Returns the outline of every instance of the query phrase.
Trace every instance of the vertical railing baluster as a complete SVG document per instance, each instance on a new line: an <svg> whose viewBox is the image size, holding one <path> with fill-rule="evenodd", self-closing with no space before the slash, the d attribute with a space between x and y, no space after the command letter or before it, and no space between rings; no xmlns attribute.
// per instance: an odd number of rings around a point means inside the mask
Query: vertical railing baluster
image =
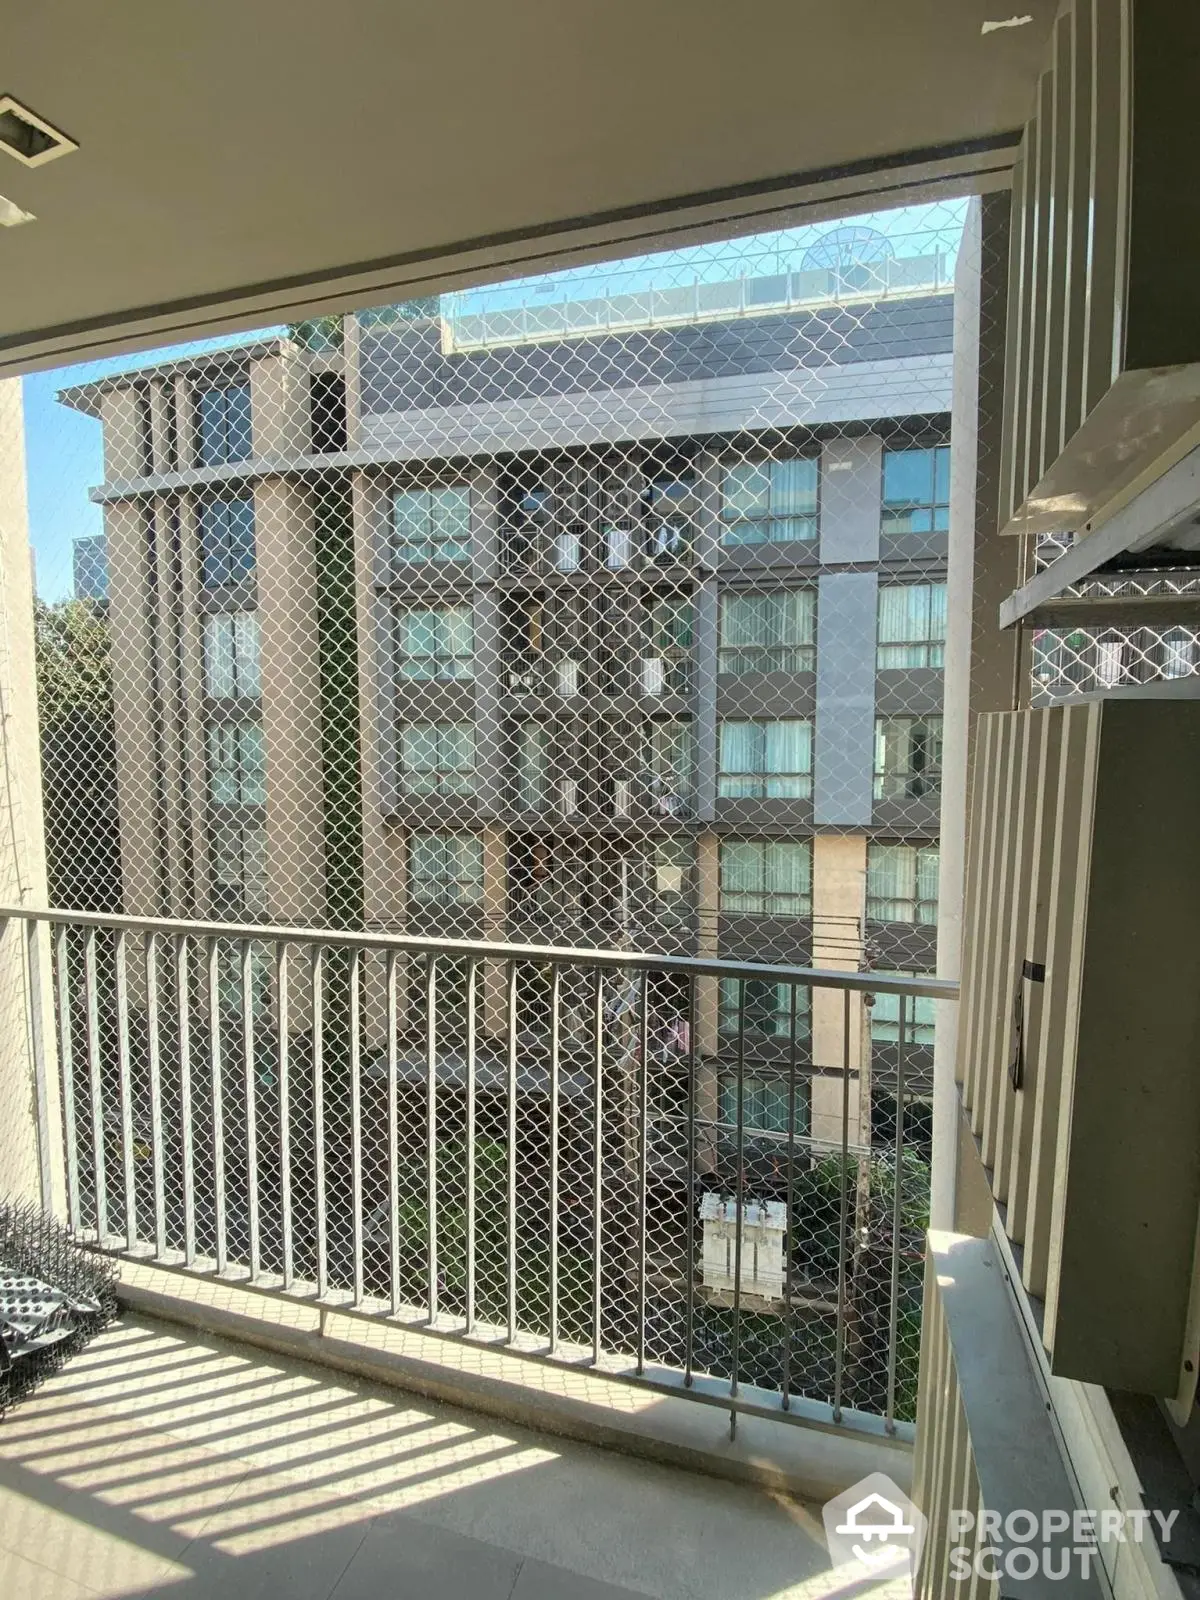
<svg viewBox="0 0 1200 1600"><path fill-rule="evenodd" d="M86 1028L90 1083L95 1200L98 1244L103 1246L109 1234L105 1158L105 1128L99 1028L97 968L96 959L97 929L88 927L85 937L85 982Z"/></svg>
<svg viewBox="0 0 1200 1600"><path fill-rule="evenodd" d="M66 1161L66 1181L68 1222L72 1232L78 1233L81 1226L76 1109L75 1097L73 1037L73 1019L71 999L68 931L65 924L58 924L56 932L56 980L58 1023Z"/></svg>
<svg viewBox="0 0 1200 1600"><path fill-rule="evenodd" d="M132 1248L137 1239L136 1197L134 1164L127 957L127 932L118 928L114 938L114 987L116 1014L124 1197L126 1249Z"/></svg>
<svg viewBox="0 0 1200 1600"><path fill-rule="evenodd" d="M561 1031L561 966L555 963L552 969L550 1007L549 1114L550 1167L549 1180L549 1348L552 1355L557 1351L559 1336L559 1167L560 1117L559 1110Z"/></svg>
<svg viewBox="0 0 1200 1600"><path fill-rule="evenodd" d="M894 1434L896 1393L903 1184L903 1151L905 1068L909 995L899 996L898 1015L898 1036L892 1229L887 1382L885 1425L887 1432Z"/></svg>
<svg viewBox="0 0 1200 1600"><path fill-rule="evenodd" d="M390 1307L392 1315L397 1315L400 1308L401 1284L400 1273L398 1080L398 952L390 949L387 953L385 983L386 987L385 1022L387 1037L387 1100L388 1200L389 1222L388 1230Z"/></svg>
<svg viewBox="0 0 1200 1600"><path fill-rule="evenodd" d="M517 962L509 961L507 965L507 1147L507 1263L506 1278L507 1300L507 1337L510 1342L515 1341L517 1324L516 1261L517 1225L517 1131L518 991Z"/></svg>
<svg viewBox="0 0 1200 1600"><path fill-rule="evenodd" d="M435 1324L439 1312L438 1275L437 1109L437 957L431 953L427 958L426 979L426 1067L427 1089L426 1122L426 1154L428 1233L427 1248L429 1322Z"/></svg>
<svg viewBox="0 0 1200 1600"><path fill-rule="evenodd" d="M846 1316L848 1283L848 1192L850 1085L852 1025L851 991L843 990L843 1050L842 1083L841 1148L839 1179L839 1220L837 1269L838 1277L835 1329L835 1362L833 1420L840 1423L842 1412L842 1394L844 1381Z"/></svg>
<svg viewBox="0 0 1200 1600"><path fill-rule="evenodd" d="M356 947L351 952L349 971L349 1035L350 1057L352 1211L353 1285L353 1303L360 1306L364 1297L364 1234L363 1201L360 989L362 965L362 951Z"/></svg>
<svg viewBox="0 0 1200 1600"><path fill-rule="evenodd" d="M797 1069L797 1040L798 990L795 983L790 985L789 1054L787 1102L786 1192L784 1246L784 1313L783 1322L782 1407L786 1412L790 1407L794 1226L793 1222L794 1198Z"/></svg>
<svg viewBox="0 0 1200 1600"><path fill-rule="evenodd" d="M280 940L275 946L275 973L279 1082L280 1182L282 1269L283 1289L290 1292L294 1282L294 1247L292 1201L290 1070L290 1015L288 985L288 945Z"/></svg>
<svg viewBox="0 0 1200 1600"><path fill-rule="evenodd" d="M472 959L467 962L466 1034L466 1282L465 1332L472 1333L475 1323L476 1287L476 1154L475 1143L476 1131L477 961Z"/></svg>
<svg viewBox="0 0 1200 1600"><path fill-rule="evenodd" d="M324 952L321 946L314 944L311 948L311 998L313 1042L314 1166L316 1222L316 1261L318 1297L324 1299L328 1292L327 1205L325 1155L324 1100L324 1031L323 1002Z"/></svg>
<svg viewBox="0 0 1200 1600"><path fill-rule="evenodd" d="M646 1362L647 1232L647 1197L649 1142L649 1075L650 1053L649 1002L649 971L645 970L641 973L640 990L639 1033L638 1164L637 1197L637 1374L644 1375Z"/></svg>
<svg viewBox="0 0 1200 1600"><path fill-rule="evenodd" d="M227 1264L227 1229L223 1103L223 1077L219 977L219 939L211 936L207 941L208 1010L213 1148L216 1270L219 1275L225 1272Z"/></svg>
<svg viewBox="0 0 1200 1600"><path fill-rule="evenodd" d="M144 938L143 955L147 1010L147 1053L151 1126L151 1145L155 1246L155 1256L162 1257L166 1249L166 1205L164 1167L159 989L159 934L149 931Z"/></svg>
<svg viewBox="0 0 1200 1600"><path fill-rule="evenodd" d="M593 1165L592 1224L593 1265L592 1278L593 1361L599 1364L602 1344L603 1184L603 1069L604 969L596 968L594 973L593 1022Z"/></svg>
<svg viewBox="0 0 1200 1600"><path fill-rule="evenodd" d="M730 1394L731 1401L736 1401L739 1385L741 1296L745 1195L744 1151L745 1039L745 979L738 979L738 1020L736 1066L735 1159L735 1220L733 1314L732 1322ZM737 1406L730 1406L730 1439L736 1435Z"/></svg>
<svg viewBox="0 0 1200 1600"><path fill-rule="evenodd" d="M182 1175L184 1206L184 1246L185 1266L194 1266L196 1257L195 1174L192 1107L189 940L187 935L174 935L174 965L178 1024L180 1088L179 1103Z"/></svg>
<svg viewBox="0 0 1200 1600"><path fill-rule="evenodd" d="M24 930L28 968L29 1029L34 1074L40 1190L43 1212L53 1214L55 1204L52 1164L52 1146L50 1122L48 1056L46 1036L46 1019L43 1007L44 994L42 945L44 924L35 919L27 923ZM22 931L18 923L12 934L13 940L20 939ZM8 923L0 925L0 935L8 931Z"/></svg>
<svg viewBox="0 0 1200 1600"><path fill-rule="evenodd" d="M688 981L688 1014L689 1022L687 1076L687 1184L685 1226L685 1280L686 1284L684 1374L685 1387L691 1387L693 1382L695 1314L697 1177L696 1098L697 1081L699 1012L697 980L693 974Z"/></svg>
<svg viewBox="0 0 1200 1600"><path fill-rule="evenodd" d="M259 1203L255 1047L256 1043L253 984L253 950L251 940L241 940L240 945L240 996L243 1048L247 1165L247 1190L249 1237L249 1270L251 1283L257 1281L261 1270L260 1216Z"/></svg>

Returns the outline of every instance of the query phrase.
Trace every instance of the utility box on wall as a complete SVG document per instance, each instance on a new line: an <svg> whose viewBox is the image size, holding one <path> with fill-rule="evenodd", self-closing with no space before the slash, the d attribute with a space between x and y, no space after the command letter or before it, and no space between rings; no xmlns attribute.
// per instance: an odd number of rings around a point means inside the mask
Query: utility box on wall
<svg viewBox="0 0 1200 1600"><path fill-rule="evenodd" d="M978 723L964 922L964 958L958 1058L964 1104L1028 1290L1045 1302L1043 1337L1054 1371L1063 1376L1191 1403L1200 1348L1194 1264L1200 1214L1200 701L1123 698L983 717Z"/></svg>

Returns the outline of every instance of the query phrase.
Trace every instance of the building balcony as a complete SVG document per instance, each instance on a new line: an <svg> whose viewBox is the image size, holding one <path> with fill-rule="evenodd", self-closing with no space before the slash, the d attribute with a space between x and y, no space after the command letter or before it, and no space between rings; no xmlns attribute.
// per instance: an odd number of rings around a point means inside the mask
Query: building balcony
<svg viewBox="0 0 1200 1600"><path fill-rule="evenodd" d="M914 1158L898 1116L891 1151L873 1150L859 1091L866 992L887 990L903 1017L923 998L953 998L948 983L636 953L145 920L86 913L9 913L9 938L37 1005L30 1030L43 1206L60 1212L77 1242L116 1261L125 1319L4 1429L13 1490L46 1505L49 1568L59 1559L60 1509L124 1548L131 1574L226 1573L232 1594L259 1559L305 1564L317 1595L327 1560L383 1562L409 1512L469 1483L481 1506L511 1493L505 1474L576 1458L514 1422L821 1497L879 1467L906 1482L914 1416L920 1271L908 1235L924 1225L924 1184L895 1183ZM847 1053L817 1070L806 1021L766 1065L728 1036L731 1016L760 1014L764 982L791 995L792 1016L837 1008ZM294 1370L297 1358L503 1416L503 1440L482 1424ZM249 1458L242 1409L217 1422L248 1385L278 1399ZM588 1563L569 1541L524 1552L627 1588L634 1575ZM342 1409L352 1439L321 1424L320 1470L310 1469L313 1410ZM435 1559L504 1562L448 1531ZM113 1441L140 1430L140 1467L129 1480ZM639 1593L710 1593L680 1571ZM39 1453L40 1428L54 1426L64 1455L54 1454L70 1484ZM100 1414L107 1425L103 1466L83 1420ZM767 1263L756 1218L780 1218ZM522 1537L508 1529L505 1560L522 1572ZM170 1483L169 1503L132 1485ZM39 1561L34 1546L8 1540L21 1561ZM804 1113L780 1120L780 1093ZM664 1494L692 1492L666 1472ZM574 1593L561 1574L542 1593ZM397 1455L396 1428L415 1441Z"/></svg>

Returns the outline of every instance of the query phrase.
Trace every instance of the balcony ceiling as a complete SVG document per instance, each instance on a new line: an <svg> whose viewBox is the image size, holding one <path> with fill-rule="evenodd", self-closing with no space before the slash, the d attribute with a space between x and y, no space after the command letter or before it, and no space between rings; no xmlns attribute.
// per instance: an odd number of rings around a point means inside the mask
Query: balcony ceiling
<svg viewBox="0 0 1200 1600"><path fill-rule="evenodd" d="M347 299L359 304L638 247L665 225L711 236L721 222L790 221L804 203L844 213L914 197L917 183L951 179L959 192L1001 184L1033 90L1056 0L903 0L757 0L752 7L725 0L575 0L353 0L339 8L314 0L210 0L202 5L163 5L160 0L50 0L7 10L3 91L65 131L79 150L31 169L0 150L0 193L37 218L0 234L0 372L295 315ZM1016 12L1033 16L1026 25L981 31Z"/></svg>

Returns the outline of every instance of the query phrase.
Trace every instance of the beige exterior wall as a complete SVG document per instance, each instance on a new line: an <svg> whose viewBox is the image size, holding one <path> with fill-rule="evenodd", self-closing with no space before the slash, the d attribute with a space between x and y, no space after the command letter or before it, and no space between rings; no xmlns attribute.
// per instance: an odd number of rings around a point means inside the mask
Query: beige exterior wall
<svg viewBox="0 0 1200 1600"><path fill-rule="evenodd" d="M843 1065L852 1073L847 1138L852 1145L869 1136L869 1051L864 1042L865 1010L861 996L815 987L812 994L812 1055L814 1067L811 1103L811 1130L814 1138L840 1145L843 1137ZM866 837L819 835L813 838L813 966L839 971L858 971L861 955L848 931L855 926L861 929L865 901ZM847 1021L849 1028L849 1057L847 1061ZM863 1116L864 1097L868 1116Z"/></svg>
<svg viewBox="0 0 1200 1600"><path fill-rule="evenodd" d="M108 391L101 396L100 407L103 430L103 451L105 482L125 481L141 475L145 469L137 390L131 387Z"/></svg>
<svg viewBox="0 0 1200 1600"><path fill-rule="evenodd" d="M47 892L42 817L32 602L33 582L28 526L21 380L0 381L0 777L3 817L0 829L0 901L1 905L45 907ZM29 963L30 943L24 923L8 922L0 935L0 1034L6 1045L0 1056L0 1194L29 1199L45 1197L60 1215L64 1205L60 1111L50 989L49 937L44 929L35 935L36 969ZM46 1117L46 1139L38 1149L38 1080L31 1044L35 1020L43 1045L42 1099Z"/></svg>
<svg viewBox="0 0 1200 1600"><path fill-rule="evenodd" d="M255 486L258 600L261 644L262 711L267 769L266 819L269 920L285 926L306 926L325 917L325 858L321 765L317 582L311 513L303 487L280 479L265 479Z"/></svg>

